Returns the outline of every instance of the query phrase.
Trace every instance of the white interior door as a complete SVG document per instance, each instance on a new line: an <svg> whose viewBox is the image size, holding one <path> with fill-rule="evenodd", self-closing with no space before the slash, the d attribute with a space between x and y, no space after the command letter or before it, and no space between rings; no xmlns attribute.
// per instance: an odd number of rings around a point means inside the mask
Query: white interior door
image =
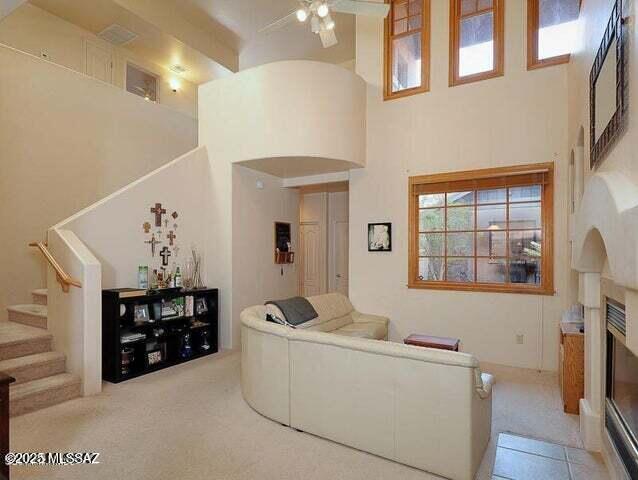
<svg viewBox="0 0 638 480"><path fill-rule="evenodd" d="M334 278L331 283L334 291L341 293L348 297L348 293L349 239L349 222L338 221L334 222L332 231L333 235L333 240L332 244L334 248L332 253Z"/></svg>
<svg viewBox="0 0 638 480"><path fill-rule="evenodd" d="M104 82L112 83L112 76L113 70L112 55L111 51L90 41L86 41L86 74Z"/></svg>
<svg viewBox="0 0 638 480"><path fill-rule="evenodd" d="M300 224L300 242L302 270L301 275L301 296L307 296L318 295L322 293L321 284L321 237L320 239L321 230L320 225L316 223L309 224Z"/></svg>

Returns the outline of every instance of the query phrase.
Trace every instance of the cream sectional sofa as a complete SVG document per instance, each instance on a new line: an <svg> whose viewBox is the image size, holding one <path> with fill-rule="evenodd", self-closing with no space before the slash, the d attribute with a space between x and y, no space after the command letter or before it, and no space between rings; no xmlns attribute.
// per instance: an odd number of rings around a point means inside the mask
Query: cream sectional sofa
<svg viewBox="0 0 638 480"><path fill-rule="evenodd" d="M387 337L387 318L364 315L351 310L349 322L339 314L352 306L346 297L330 294L327 298L311 297L311 302L320 315L304 328L292 328L266 321L266 306L253 306L242 311L242 352L241 375L242 393L248 404L258 412L285 425L408 465L455 480L473 480L490 438L492 376L480 372L478 361L470 354L424 348L361 337L361 323L378 338L384 331L376 331L381 324Z"/></svg>

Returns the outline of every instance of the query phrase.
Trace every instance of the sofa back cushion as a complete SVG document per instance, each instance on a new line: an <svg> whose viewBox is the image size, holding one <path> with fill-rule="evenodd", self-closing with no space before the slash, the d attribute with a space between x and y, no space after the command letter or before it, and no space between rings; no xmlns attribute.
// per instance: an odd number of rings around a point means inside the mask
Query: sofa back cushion
<svg viewBox="0 0 638 480"><path fill-rule="evenodd" d="M339 293L330 293L306 298L317 312L318 317L297 327L299 328L317 330L325 332L340 328L352 322L351 313L355 310L347 297Z"/></svg>

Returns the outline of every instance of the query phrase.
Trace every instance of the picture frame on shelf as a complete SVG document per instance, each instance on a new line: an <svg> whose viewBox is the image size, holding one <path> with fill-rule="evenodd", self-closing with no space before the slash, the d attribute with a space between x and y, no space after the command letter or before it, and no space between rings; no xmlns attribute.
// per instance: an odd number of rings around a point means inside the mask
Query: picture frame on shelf
<svg viewBox="0 0 638 480"><path fill-rule="evenodd" d="M149 313L149 308L147 304L140 305L134 305L134 323L137 325L141 325L147 323L151 321Z"/></svg>

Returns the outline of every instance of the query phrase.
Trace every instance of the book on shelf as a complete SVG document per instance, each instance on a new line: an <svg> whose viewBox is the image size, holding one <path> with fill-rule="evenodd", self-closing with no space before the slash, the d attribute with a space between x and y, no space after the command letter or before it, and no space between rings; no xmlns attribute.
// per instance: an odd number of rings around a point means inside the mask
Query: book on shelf
<svg viewBox="0 0 638 480"><path fill-rule="evenodd" d="M145 289L133 288L118 288L109 290L113 292L118 293L119 298L128 298L135 297L144 296L148 293Z"/></svg>

